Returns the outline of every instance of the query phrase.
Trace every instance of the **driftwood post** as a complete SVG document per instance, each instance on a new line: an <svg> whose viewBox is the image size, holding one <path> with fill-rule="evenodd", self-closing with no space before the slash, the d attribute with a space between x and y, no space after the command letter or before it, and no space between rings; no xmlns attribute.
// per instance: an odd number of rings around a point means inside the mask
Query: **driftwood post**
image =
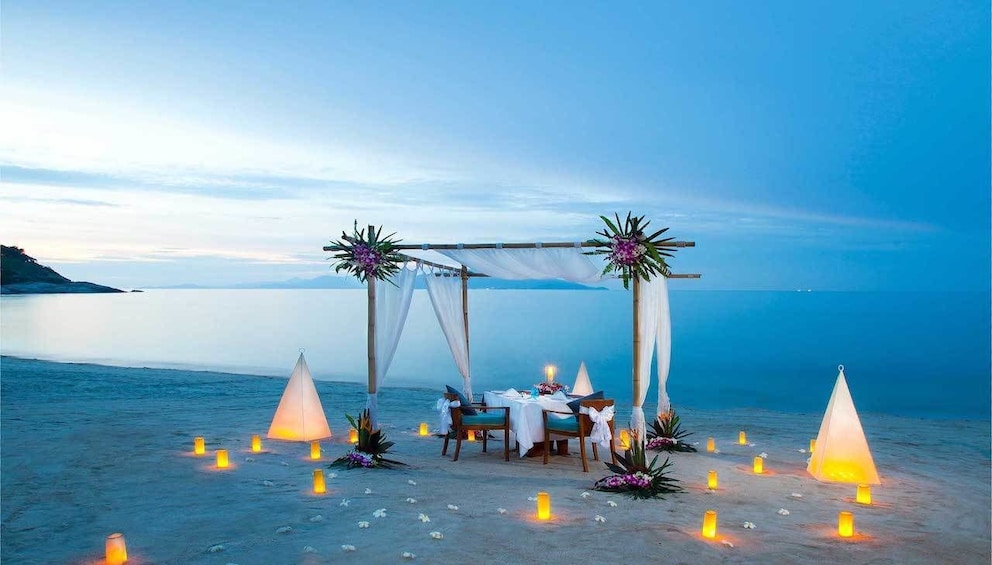
<svg viewBox="0 0 992 565"><path fill-rule="evenodd" d="M376 312L375 303L376 296L375 289L375 277L367 277L368 289L368 335L367 344L368 366L368 389L369 395L377 395L376 372L376 365L375 312ZM377 398L376 401L375 410L370 410L371 423L374 430L377 423ZM369 225L370 239L375 226Z"/></svg>
<svg viewBox="0 0 992 565"><path fill-rule="evenodd" d="M639 389L640 387L640 376L639 371L641 361L639 347L640 342L639 321L639 309L640 279L635 275L633 281L632 303L633 305L633 354L632 363L633 373L632 378L633 394L632 405L637 407L640 399ZM642 442L643 438L638 437L637 441Z"/></svg>
<svg viewBox="0 0 992 565"><path fill-rule="evenodd" d="M469 369L468 379L471 380L470 346L469 348L469 325L468 302L468 269L463 265L460 271L462 298L463 321L466 344L466 359ZM473 401L471 392L469 392L468 397L469 402Z"/></svg>

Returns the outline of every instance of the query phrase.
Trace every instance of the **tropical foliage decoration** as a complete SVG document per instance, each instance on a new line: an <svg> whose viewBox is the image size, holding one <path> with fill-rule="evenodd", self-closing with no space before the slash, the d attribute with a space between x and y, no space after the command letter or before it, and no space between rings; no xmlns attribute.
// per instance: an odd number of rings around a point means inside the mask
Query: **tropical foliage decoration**
<svg viewBox="0 0 992 565"><path fill-rule="evenodd" d="M405 257L396 251L394 246L402 240L394 239L395 233L382 236L382 226L376 229L372 226L368 227L367 234L365 229L359 230L356 221L351 236L343 231L341 238L325 248L335 254L330 258L334 263L335 272L345 271L355 276L362 282L366 282L370 279L388 280L399 271L400 265L405 261Z"/></svg>
<svg viewBox="0 0 992 565"><path fill-rule="evenodd" d="M693 446L681 440L692 434L682 429L680 419L673 408L667 412L660 413L652 424L652 429L647 430L647 440L646 449L673 452L694 452L698 450Z"/></svg>
<svg viewBox="0 0 992 565"><path fill-rule="evenodd" d="M617 463L606 462L605 464L614 474L596 481L594 488L599 491L616 492L627 494L635 498L654 498L666 493L679 492L678 480L668 476L672 464L668 458L661 464L657 466L658 454L647 465L644 445L635 436L631 441L631 449L623 454L616 453Z"/></svg>
<svg viewBox="0 0 992 565"><path fill-rule="evenodd" d="M665 228L645 236L649 221L644 221L644 216L633 216L628 212L625 221L621 222L619 215L615 214L615 222L606 216L600 216L607 227L596 234L606 239L590 240L596 246L593 251L585 252L589 255L607 255L608 262L604 269L603 274L617 273L622 280L625 289L629 287L629 281L635 277L646 281L655 276L669 276L670 270L665 258L675 256L663 246L675 238L658 238L669 229Z"/></svg>
<svg viewBox="0 0 992 565"><path fill-rule="evenodd" d="M381 429L373 430L369 410L365 409L360 415L357 421L352 416L345 414L351 426L358 431L358 441L354 449L331 463L328 467L345 467L349 469L357 467L367 468L400 466L405 464L401 462L385 458L384 456L395 442L387 441Z"/></svg>

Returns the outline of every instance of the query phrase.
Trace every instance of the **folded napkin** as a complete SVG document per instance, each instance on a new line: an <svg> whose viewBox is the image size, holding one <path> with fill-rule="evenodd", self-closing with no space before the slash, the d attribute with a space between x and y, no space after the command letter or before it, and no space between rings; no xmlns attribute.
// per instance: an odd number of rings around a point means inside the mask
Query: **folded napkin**
<svg viewBox="0 0 992 565"><path fill-rule="evenodd" d="M520 394L516 389L512 388L510 388L503 392L503 396L514 398L520 396Z"/></svg>
<svg viewBox="0 0 992 565"><path fill-rule="evenodd" d="M562 401L566 402L570 400L569 399L564 391L560 390L549 396L551 400Z"/></svg>

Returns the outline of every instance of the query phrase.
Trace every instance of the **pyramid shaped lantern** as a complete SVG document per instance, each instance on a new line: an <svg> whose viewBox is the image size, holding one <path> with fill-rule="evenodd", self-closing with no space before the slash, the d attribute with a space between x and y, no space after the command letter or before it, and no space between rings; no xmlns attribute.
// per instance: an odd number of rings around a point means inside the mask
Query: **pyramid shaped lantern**
<svg viewBox="0 0 992 565"><path fill-rule="evenodd" d="M295 441L309 441L333 437L302 351L285 389L268 431L267 438Z"/></svg>
<svg viewBox="0 0 992 565"><path fill-rule="evenodd" d="M880 484L880 480L846 381L842 364L839 368L839 373L816 439L816 446L806 470L819 481L869 484Z"/></svg>
<svg viewBox="0 0 992 565"><path fill-rule="evenodd" d="M592 394L593 391L589 377L584 361L580 365L572 391L572 394L586 396Z"/></svg>

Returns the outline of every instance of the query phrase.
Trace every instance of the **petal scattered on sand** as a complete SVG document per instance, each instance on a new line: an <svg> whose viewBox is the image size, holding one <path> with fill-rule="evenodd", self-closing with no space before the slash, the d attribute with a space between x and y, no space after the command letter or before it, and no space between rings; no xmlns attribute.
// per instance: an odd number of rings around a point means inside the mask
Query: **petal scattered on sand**
<svg viewBox="0 0 992 565"><path fill-rule="evenodd" d="M409 552L404 551L401 555L403 558L407 559L411 559L411 560L416 558L416 555L410 552Z"/></svg>
<svg viewBox="0 0 992 565"><path fill-rule="evenodd" d="M346 552L352 552L356 551L356 549L354 545L342 544L344 545L341 545L342 550Z"/></svg>
<svg viewBox="0 0 992 565"><path fill-rule="evenodd" d="M413 504L417 502L417 500L411 497L412 498L407 498L406 501L407 502L411 504Z"/></svg>
<svg viewBox="0 0 992 565"><path fill-rule="evenodd" d="M707 489L707 490L703 492L706 494L714 494L715 492L715 490L713 489Z"/></svg>
<svg viewBox="0 0 992 565"><path fill-rule="evenodd" d="M372 490L370 488L366 488L363 493L367 495L372 494Z"/></svg>
<svg viewBox="0 0 992 565"><path fill-rule="evenodd" d="M418 518L419 519L424 523L427 523L431 521L428 515L421 513Z"/></svg>
<svg viewBox="0 0 992 565"><path fill-rule="evenodd" d="M612 500L607 500L607 504L611 507L617 507L617 503Z"/></svg>
<svg viewBox="0 0 992 565"><path fill-rule="evenodd" d="M785 516L790 515L790 511L786 509L782 508L778 510L778 514Z"/></svg>
<svg viewBox="0 0 992 565"><path fill-rule="evenodd" d="M755 529L756 527L754 523L747 521L746 520L743 524L743 528L748 529Z"/></svg>
<svg viewBox="0 0 992 565"><path fill-rule="evenodd" d="M458 506L452 504L448 504L447 507L449 510L456 511L458 510Z"/></svg>
<svg viewBox="0 0 992 565"><path fill-rule="evenodd" d="M339 506L346 507L348 507L350 504L350 499L343 499L339 504Z"/></svg>
<svg viewBox="0 0 992 565"><path fill-rule="evenodd" d="M582 492L580 496L583 498L588 498L590 495L590 493L588 492Z"/></svg>
<svg viewBox="0 0 992 565"><path fill-rule="evenodd" d="M412 480L409 480L407 481L409 485L416 486L417 484L416 482Z"/></svg>
<svg viewBox="0 0 992 565"><path fill-rule="evenodd" d="M750 443L747 443L747 447L755 447L756 444L752 442L748 442Z"/></svg>
<svg viewBox="0 0 992 565"><path fill-rule="evenodd" d="M293 527L289 526L282 526L276 530L276 533L287 533L291 531Z"/></svg>
<svg viewBox="0 0 992 565"><path fill-rule="evenodd" d="M255 459L252 457L246 457L245 460L246 463L251 463L255 462Z"/></svg>
<svg viewBox="0 0 992 565"><path fill-rule="evenodd" d="M535 497L528 497L528 501L535 501L538 499Z"/></svg>
<svg viewBox="0 0 992 565"><path fill-rule="evenodd" d="M280 464L283 466L288 466L290 465L286 462L281 462Z"/></svg>
<svg viewBox="0 0 992 565"><path fill-rule="evenodd" d="M504 508L497 508L497 512L500 514L504 514L508 511Z"/></svg>
<svg viewBox="0 0 992 565"><path fill-rule="evenodd" d="M371 524L367 521L359 521L358 523L358 527L362 529L369 528Z"/></svg>
<svg viewBox="0 0 992 565"><path fill-rule="evenodd" d="M763 458L767 458L768 456L767 452L763 452L759 454L759 457Z"/></svg>
<svg viewBox="0 0 992 565"><path fill-rule="evenodd" d="M333 479L337 477L337 474L335 473L329 473L327 476L328 479Z"/></svg>
<svg viewBox="0 0 992 565"><path fill-rule="evenodd" d="M306 546L302 549L304 553L318 553L317 549L311 546Z"/></svg>
<svg viewBox="0 0 992 565"><path fill-rule="evenodd" d="M373 512L373 517L376 518L380 518L384 517L388 514L387 513L385 508L381 508L376 510Z"/></svg>
<svg viewBox="0 0 992 565"><path fill-rule="evenodd" d="M801 498L804 496L800 493L798 493L793 492L790 496L794 498Z"/></svg>
<svg viewBox="0 0 992 565"><path fill-rule="evenodd" d="M437 531L433 531L429 534L433 539L438 540L443 539L443 535L441 532Z"/></svg>
<svg viewBox="0 0 992 565"><path fill-rule="evenodd" d="M594 519L595 519L596 522L601 522L605 523L606 521L605 517L604 517L601 515L596 515Z"/></svg>
<svg viewBox="0 0 992 565"><path fill-rule="evenodd" d="M797 450L799 451L798 452L802 454L804 454L808 451L806 449L802 448Z"/></svg>
<svg viewBox="0 0 992 565"><path fill-rule="evenodd" d="M274 486L274 482L269 480L264 480L263 483L264 486Z"/></svg>
<svg viewBox="0 0 992 565"><path fill-rule="evenodd" d="M734 548L734 544L728 540L721 540L721 543L726 546L730 548Z"/></svg>
<svg viewBox="0 0 992 565"><path fill-rule="evenodd" d="M215 553L223 551L226 547L222 544L218 544L211 546L208 548L208 552Z"/></svg>
<svg viewBox="0 0 992 565"><path fill-rule="evenodd" d="M314 516L309 519L310 522L319 522L324 520L323 516L318 514Z"/></svg>
<svg viewBox="0 0 992 565"><path fill-rule="evenodd" d="M713 453L715 454L719 454L720 452L720 450L718 449L714 449Z"/></svg>

